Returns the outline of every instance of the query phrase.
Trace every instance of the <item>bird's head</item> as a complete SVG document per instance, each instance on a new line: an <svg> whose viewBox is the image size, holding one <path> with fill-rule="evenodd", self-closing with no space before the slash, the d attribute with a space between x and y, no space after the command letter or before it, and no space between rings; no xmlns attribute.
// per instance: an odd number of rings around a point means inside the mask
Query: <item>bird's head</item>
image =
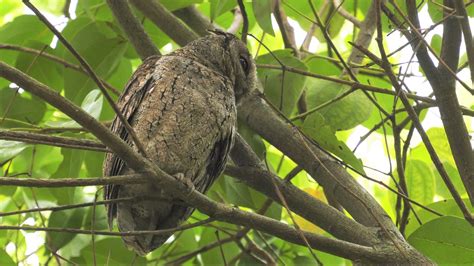
<svg viewBox="0 0 474 266"><path fill-rule="evenodd" d="M179 53L183 53L188 56L192 56L201 63L207 66L229 78L233 83L235 96L237 103L245 95L254 90L257 84L256 65L245 44L234 35L232 34L220 31L212 31L213 34L203 37L194 41L177 51Z"/></svg>

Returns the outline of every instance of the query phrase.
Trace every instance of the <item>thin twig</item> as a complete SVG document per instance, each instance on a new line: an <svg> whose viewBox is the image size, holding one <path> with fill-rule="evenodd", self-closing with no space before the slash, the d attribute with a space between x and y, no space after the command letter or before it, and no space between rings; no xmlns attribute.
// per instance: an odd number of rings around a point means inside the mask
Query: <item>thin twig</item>
<svg viewBox="0 0 474 266"><path fill-rule="evenodd" d="M249 26L248 17L243 0L237 0L242 18L243 20L242 28L241 39L244 43L247 43L248 28Z"/></svg>
<svg viewBox="0 0 474 266"><path fill-rule="evenodd" d="M27 47L20 46L12 44L0 44L0 49L3 49L23 52L38 55L47 59L61 64L65 67L76 71L83 74L88 75L86 70L80 66L71 63L67 61L60 57L35 49ZM120 95L120 92L105 80L101 79L102 84L115 95L118 96Z"/></svg>
<svg viewBox="0 0 474 266"><path fill-rule="evenodd" d="M79 149L103 152L110 151L101 143L96 141L66 137L51 136L49 135L7 130L0 129L0 139L14 141L18 141L26 143L37 144L42 144L52 146Z"/></svg>

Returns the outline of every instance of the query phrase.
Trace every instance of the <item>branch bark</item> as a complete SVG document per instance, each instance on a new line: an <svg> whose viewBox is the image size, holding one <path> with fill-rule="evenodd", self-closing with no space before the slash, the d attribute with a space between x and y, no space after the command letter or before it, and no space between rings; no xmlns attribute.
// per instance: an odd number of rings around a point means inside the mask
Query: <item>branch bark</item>
<svg viewBox="0 0 474 266"><path fill-rule="evenodd" d="M131 0L132 4L138 9L149 19L157 26L166 34L172 38L178 45L183 46L199 37L195 32L191 30L180 20L172 13L165 8L159 1L155 0L146 1L138 0Z"/></svg>
<svg viewBox="0 0 474 266"><path fill-rule="evenodd" d="M107 151L106 147L101 143L94 141L90 140L73 138L65 137L52 136L43 134L39 134L26 132L5 130L0 129L0 139L6 140L17 141L34 144L41 144L60 147L79 149L89 150L103 152Z"/></svg>
<svg viewBox="0 0 474 266"><path fill-rule="evenodd" d="M204 36L208 34L210 30L214 30L217 28L209 21L210 20L197 10L197 9L194 5L184 8L173 11L173 14L179 18L185 23L200 36Z"/></svg>
<svg viewBox="0 0 474 266"><path fill-rule="evenodd" d="M133 14L130 8L127 0L107 0L107 3L112 11L115 17L121 26L130 41L139 55L142 60L150 56L155 55L160 55L159 49L155 46L143 27L137 19Z"/></svg>

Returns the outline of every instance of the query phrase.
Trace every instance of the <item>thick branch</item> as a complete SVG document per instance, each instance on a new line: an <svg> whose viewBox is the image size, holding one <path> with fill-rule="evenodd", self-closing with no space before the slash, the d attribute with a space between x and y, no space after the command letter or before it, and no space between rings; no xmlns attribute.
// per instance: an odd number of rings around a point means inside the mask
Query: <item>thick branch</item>
<svg viewBox="0 0 474 266"><path fill-rule="evenodd" d="M208 34L210 29L211 31L217 28L210 22L208 18L203 15L194 5L184 8L173 11L173 13L189 26L192 29L201 36L204 36Z"/></svg>
<svg viewBox="0 0 474 266"><path fill-rule="evenodd" d="M342 2L339 0L332 0L333 4L336 9L337 12L343 17L348 20L356 26L356 27L361 28L363 27L363 22L360 21L346 10L342 7ZM367 12L365 20L369 17L370 11Z"/></svg>
<svg viewBox="0 0 474 266"><path fill-rule="evenodd" d="M160 54L160 52L156 46L153 43L141 24L133 14L128 4L128 0L106 0L115 17L121 26L128 38L131 42L137 52L142 60L150 56Z"/></svg>
<svg viewBox="0 0 474 266"><path fill-rule="evenodd" d="M199 37L196 33L188 28L185 24L169 11L160 3L156 0L145 1L139 0L131 0L132 4L136 7L148 18L166 34L172 38L178 45L183 46Z"/></svg>
<svg viewBox="0 0 474 266"><path fill-rule="evenodd" d="M376 239L371 231L365 227L349 218L334 208L318 200L307 193L288 183L283 182L281 179L267 171L258 168L246 167L234 167L229 165L226 169L225 173L229 175L237 178L249 186L263 193L280 204L282 203L276 192L277 189L284 195L286 203L291 210L307 220L312 222L339 239L366 245L373 244ZM273 186L268 184L274 184L276 188Z"/></svg>
<svg viewBox="0 0 474 266"><path fill-rule="evenodd" d="M246 122L250 127L276 147L300 165L327 190L335 196L340 202L357 221L367 226L377 227L381 224L376 221L378 217L382 217L383 223L390 228L394 228L394 226L382 208L377 203L335 160L331 158L324 152L311 143L308 143L301 134L297 130L277 116L273 109L258 96L253 95L244 99L238 113L241 120Z"/></svg>
<svg viewBox="0 0 474 266"><path fill-rule="evenodd" d="M376 24L375 17L376 5L376 1L372 1L372 3L369 8L366 15L364 21L360 25L360 30L355 41L355 43L363 47L368 48L373 38L375 32ZM361 63L364 57L362 53L357 49L353 49L347 61L349 65L353 64L357 65ZM356 68L352 70L356 74L360 68ZM334 0L335 3L340 1Z"/></svg>
<svg viewBox="0 0 474 266"><path fill-rule="evenodd" d="M453 0L453 1L455 5L457 14L461 17L459 22L461 25L462 30L466 47L466 52L467 54L469 67L471 75L471 81L474 82L474 47L473 38L471 30L469 21L469 17L467 13L465 5L463 0Z"/></svg>

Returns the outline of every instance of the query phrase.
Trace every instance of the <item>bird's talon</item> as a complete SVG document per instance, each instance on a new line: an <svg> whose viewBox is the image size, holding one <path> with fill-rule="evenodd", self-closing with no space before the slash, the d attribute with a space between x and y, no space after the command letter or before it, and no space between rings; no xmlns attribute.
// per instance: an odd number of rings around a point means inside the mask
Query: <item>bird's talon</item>
<svg viewBox="0 0 474 266"><path fill-rule="evenodd" d="M194 189L194 185L190 178L185 178L184 174L182 173L178 173L173 176L177 179L177 180L184 184L189 192L190 195Z"/></svg>

